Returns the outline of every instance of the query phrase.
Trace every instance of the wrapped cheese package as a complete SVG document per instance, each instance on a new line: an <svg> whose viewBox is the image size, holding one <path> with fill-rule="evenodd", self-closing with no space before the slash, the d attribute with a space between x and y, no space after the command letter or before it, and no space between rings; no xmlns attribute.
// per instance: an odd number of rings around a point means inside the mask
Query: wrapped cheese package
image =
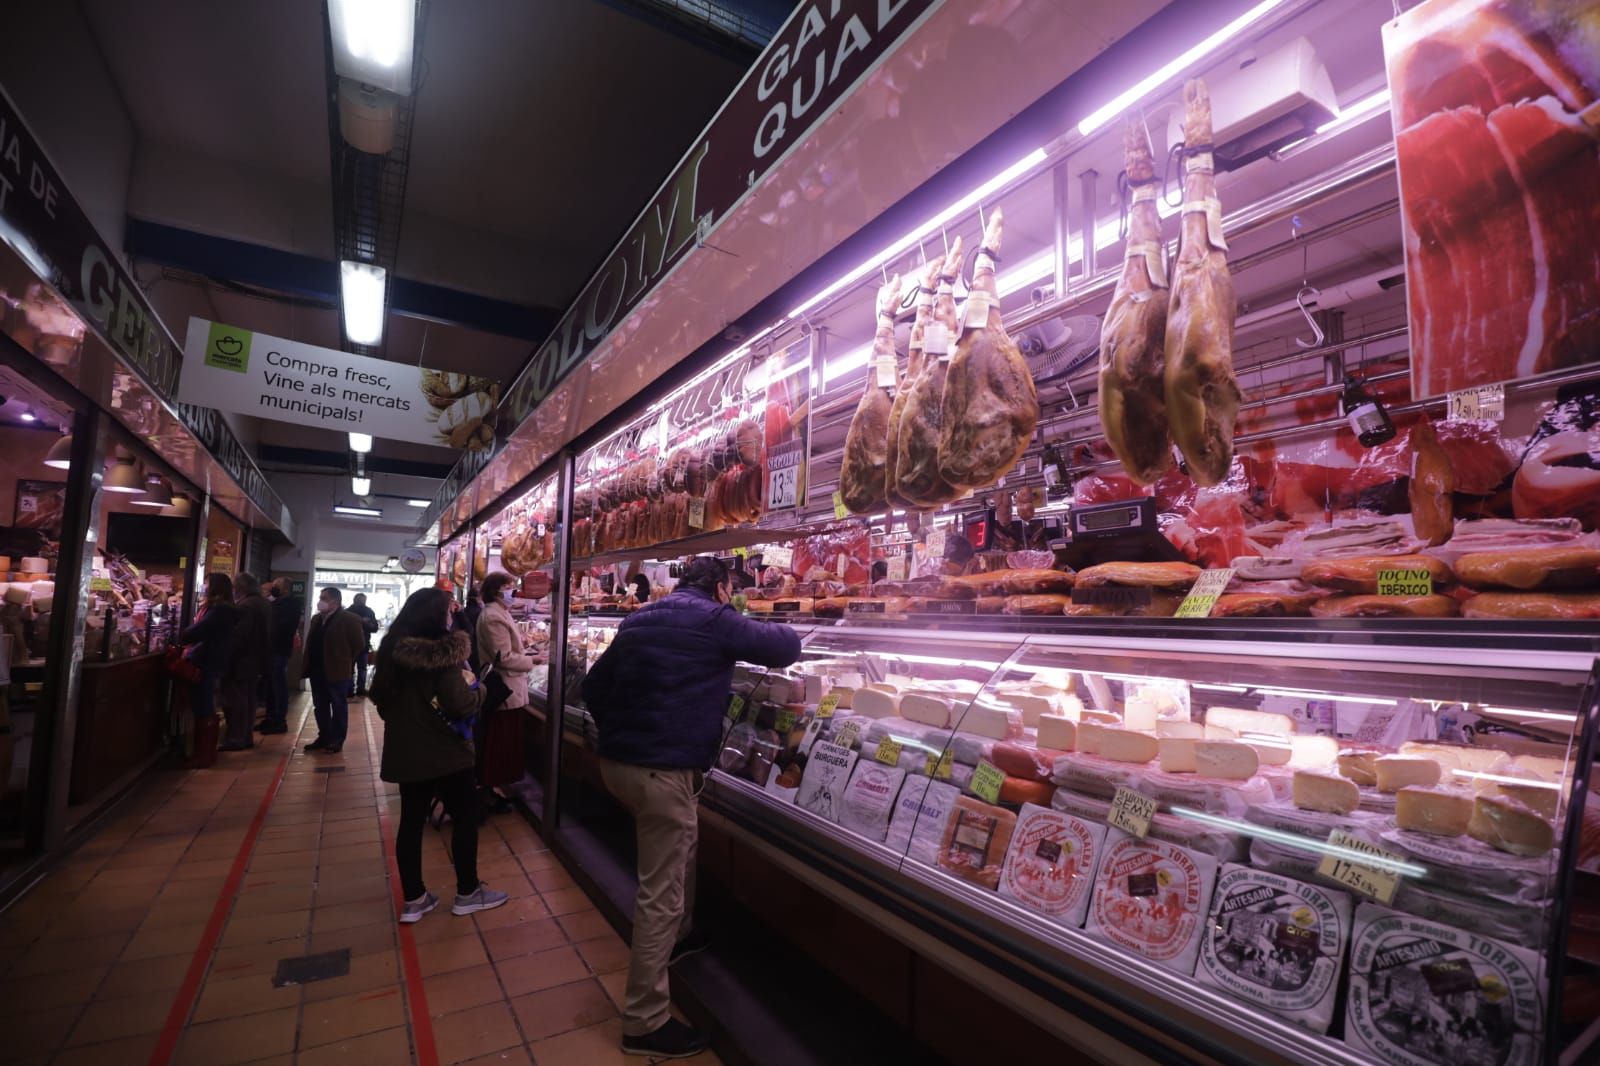
<svg viewBox="0 0 1600 1066"><path fill-rule="evenodd" d="M1245 861L1249 854L1250 838L1194 819L1158 812L1151 821L1148 837L1208 855L1220 863ZM1092 821L1104 823L1112 806L1109 801L1058 789L1050 800L1052 808Z"/></svg>
<svg viewBox="0 0 1600 1066"><path fill-rule="evenodd" d="M842 811L842 799L851 774L859 757L856 752L825 741L819 741L812 746L796 798L796 805L834 822L839 822Z"/></svg>
<svg viewBox="0 0 1600 1066"><path fill-rule="evenodd" d="M1106 826L1050 808L1029 804L1023 805L1004 864L999 892L1068 927L1081 927L1085 919L1096 869L1107 832Z"/></svg>
<svg viewBox="0 0 1600 1066"><path fill-rule="evenodd" d="M840 825L874 841L885 840L896 800L906 777L905 771L875 761L859 760L851 774L838 807Z"/></svg>
<svg viewBox="0 0 1600 1066"><path fill-rule="evenodd" d="M1139 839L1111 827L1096 877L1096 885L1086 924L1087 932L1184 975L1194 973L1218 865L1213 857L1152 838Z"/></svg>
<svg viewBox="0 0 1600 1066"><path fill-rule="evenodd" d="M1201 982L1219 987L1237 998L1272 1011L1318 1033L1326 1033L1332 1018L1346 946L1350 935L1353 903L1349 894L1238 865L1223 866L1217 885L1196 973Z"/></svg>
<svg viewBox="0 0 1600 1066"><path fill-rule="evenodd" d="M1431 883L1472 885L1474 890L1524 901L1541 900L1550 897L1556 872L1555 856L1550 854L1534 857L1512 855L1467 836L1443 837L1396 828L1381 833L1380 846L1428 867Z"/></svg>
<svg viewBox="0 0 1600 1066"><path fill-rule="evenodd" d="M997 888L1007 850L1016 825L1016 815L1002 808L990 805L970 796L959 796L955 802L942 835L937 864L950 873L991 889Z"/></svg>
<svg viewBox="0 0 1600 1066"><path fill-rule="evenodd" d="M1141 775L1139 790L1162 805L1194 808L1210 813L1240 817L1250 805L1268 802L1273 798L1271 786L1266 779L1258 775L1243 781L1209 777L1191 773L1173 773L1149 769Z"/></svg>
<svg viewBox="0 0 1600 1066"><path fill-rule="evenodd" d="M1051 776L1054 783L1065 788L1088 795L1111 798L1119 787L1137 787L1147 769L1139 764L1114 761L1097 755L1074 752L1063 754L1055 760Z"/></svg>
<svg viewBox="0 0 1600 1066"><path fill-rule="evenodd" d="M893 850L906 854L913 860L929 865L936 863L943 832L948 822L950 813L961 791L953 784L926 778L911 778L904 783L897 799L885 842Z"/></svg>

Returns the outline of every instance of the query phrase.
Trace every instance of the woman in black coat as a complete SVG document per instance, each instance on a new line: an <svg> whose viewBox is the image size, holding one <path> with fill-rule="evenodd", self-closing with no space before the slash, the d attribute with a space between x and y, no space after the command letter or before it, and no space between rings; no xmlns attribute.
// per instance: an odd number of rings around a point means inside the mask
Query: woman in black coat
<svg viewBox="0 0 1600 1066"><path fill-rule="evenodd" d="M215 750L218 730L215 716L218 687L230 661L233 636L238 620L238 611L233 602L232 580L226 573L214 572L208 575L205 598L193 623L180 634L179 642L186 646L185 655L200 671L200 678L190 686L190 707L195 723L194 754L197 761L206 761Z"/></svg>

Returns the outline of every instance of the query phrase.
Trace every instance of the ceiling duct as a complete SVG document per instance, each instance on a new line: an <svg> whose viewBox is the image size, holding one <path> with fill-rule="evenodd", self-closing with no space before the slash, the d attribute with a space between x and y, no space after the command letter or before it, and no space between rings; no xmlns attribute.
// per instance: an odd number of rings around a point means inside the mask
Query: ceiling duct
<svg viewBox="0 0 1600 1066"><path fill-rule="evenodd" d="M768 18L750 9L755 6L747 0L630 0L635 7L654 13L713 39L720 39L757 50L764 48L776 30Z"/></svg>

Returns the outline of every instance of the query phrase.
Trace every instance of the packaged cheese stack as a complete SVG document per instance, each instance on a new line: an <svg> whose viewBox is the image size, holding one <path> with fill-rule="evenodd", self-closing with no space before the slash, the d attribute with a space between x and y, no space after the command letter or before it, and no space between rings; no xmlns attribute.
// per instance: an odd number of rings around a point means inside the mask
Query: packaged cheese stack
<svg viewBox="0 0 1600 1066"><path fill-rule="evenodd" d="M1022 808L1004 864L998 891L1068 927L1082 927L1088 907L1095 873L1104 844L1107 827L1061 811L1026 803Z"/></svg>
<svg viewBox="0 0 1600 1066"><path fill-rule="evenodd" d="M895 804L906 776L905 770L865 759L857 761L838 806L839 824L871 840L885 841Z"/></svg>
<svg viewBox="0 0 1600 1066"><path fill-rule="evenodd" d="M839 822L843 808L842 798L859 756L854 751L826 741L819 741L811 747L796 798L796 805L833 822Z"/></svg>
<svg viewBox="0 0 1600 1066"><path fill-rule="evenodd" d="M1167 842L1189 850L1209 855L1219 863L1245 861L1249 854L1249 840L1244 836L1201 821L1165 813L1157 813L1151 821L1148 838ZM1111 807L1110 802L1060 789L1052 796L1051 807L1092 822L1105 824Z"/></svg>
<svg viewBox="0 0 1600 1066"><path fill-rule="evenodd" d="M1523 949L1365 902L1356 909L1350 959L1344 1041L1385 1062L1402 1064L1465 1063L1530 1064L1537 1061L1543 1013L1540 991L1545 982L1538 956Z"/></svg>
<svg viewBox="0 0 1600 1066"><path fill-rule="evenodd" d="M1086 931L1182 974L1193 974L1218 867L1214 858L1154 838L1139 839L1111 827L1097 874L1095 891L1088 915Z"/></svg>
<svg viewBox="0 0 1600 1066"><path fill-rule="evenodd" d="M1240 999L1275 1012L1315 1032L1326 1033L1333 1014L1346 947L1351 932L1352 900L1348 894L1242 866L1230 864L1222 868L1202 945L1197 975L1202 982L1219 987Z"/></svg>
<svg viewBox="0 0 1600 1066"><path fill-rule="evenodd" d="M885 842L891 848L920 863L935 865L938 856L943 833L961 790L956 785L942 781L912 777L904 783L897 799Z"/></svg>
<svg viewBox="0 0 1600 1066"><path fill-rule="evenodd" d="M987 804L975 798L963 795L956 798L942 835L936 863L948 872L991 889L998 887L1003 864L1016 823L1016 815L1002 808Z"/></svg>

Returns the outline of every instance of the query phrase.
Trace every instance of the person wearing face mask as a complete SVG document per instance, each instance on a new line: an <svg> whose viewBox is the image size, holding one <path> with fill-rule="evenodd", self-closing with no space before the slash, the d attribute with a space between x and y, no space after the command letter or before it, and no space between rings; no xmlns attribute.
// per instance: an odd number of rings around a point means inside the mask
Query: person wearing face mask
<svg viewBox="0 0 1600 1066"><path fill-rule="evenodd" d="M733 590L729 568L711 556L692 559L673 593L640 608L621 622L612 643L583 680L582 694L597 725L600 769L606 788L635 816L638 858L638 888L622 1027L624 1052L683 1058L705 1048L705 1036L670 1016L669 964L706 945L703 937L690 935L693 907L698 784L720 750L736 661L747 661L773 669L789 666L800 657L800 640L789 626L746 618L729 606Z"/></svg>
<svg viewBox="0 0 1600 1066"><path fill-rule="evenodd" d="M359 618L342 608L342 593L337 587L327 587L320 592L316 614L307 633L305 674L311 683L314 713L319 732L317 739L306 745L305 751L335 753L341 751L348 730L348 704L352 686L351 677L354 665L367 643L366 632Z"/></svg>
<svg viewBox="0 0 1600 1066"><path fill-rule="evenodd" d="M478 784L492 808L502 811L510 806L506 798L492 790L512 785L523 777L523 729L529 701L529 680L537 661L524 651L521 635L509 609L516 581L506 572L490 573L481 586L483 605L476 624L479 677L493 665L511 690L505 704L480 715L480 740L478 746Z"/></svg>

